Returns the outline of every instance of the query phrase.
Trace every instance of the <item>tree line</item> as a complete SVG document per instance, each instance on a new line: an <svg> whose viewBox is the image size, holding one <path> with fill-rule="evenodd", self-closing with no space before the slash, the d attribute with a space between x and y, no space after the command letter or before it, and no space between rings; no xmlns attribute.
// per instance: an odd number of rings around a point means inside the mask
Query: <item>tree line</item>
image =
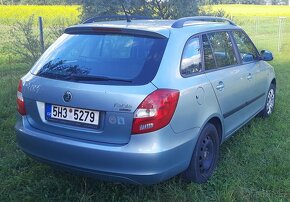
<svg viewBox="0 0 290 202"><path fill-rule="evenodd" d="M151 17L155 17L165 19L176 19L181 17L199 15L204 15L225 16L224 10L214 11L208 10L204 11L202 6L206 5L219 4L226 4L233 3L237 4L241 3L246 4L264 4L270 1L276 4L283 2L287 4L288 0L0 0L0 3L5 4L32 4L45 5L66 4L77 4L82 6L82 10L81 17L82 20L95 16L110 15L117 15L124 14L123 5L126 9L126 12L131 15L139 15Z"/></svg>
<svg viewBox="0 0 290 202"><path fill-rule="evenodd" d="M39 5L56 5L77 4L81 4L82 2L82 0L0 0L0 3L6 5Z"/></svg>
<svg viewBox="0 0 290 202"><path fill-rule="evenodd" d="M226 4L233 3L237 4L241 3L246 4L264 4L270 0L82 0L83 10L82 19L88 18L93 16L104 15L108 15L124 13L121 5L123 4L127 11L131 15L141 15L157 17L164 19L174 19L187 16L202 15L226 16L223 10L215 11L208 9L207 8L206 12L202 6L206 5L219 4ZM289 0L272 0L272 2L277 4L282 1L286 3Z"/></svg>
<svg viewBox="0 0 290 202"><path fill-rule="evenodd" d="M0 0L0 3L8 5L21 4L45 5L62 4L60 5L67 4L86 4L89 2L96 2L98 1L82 0ZM275 5L280 4L287 4L289 0L196 0L192 1L200 5L217 4L263 4L270 3ZM170 2L170 0L149 0L146 2ZM108 0L108 2L113 2L110 0ZM126 0L124 1L128 2L130 1ZM132 3L135 0L131 0Z"/></svg>

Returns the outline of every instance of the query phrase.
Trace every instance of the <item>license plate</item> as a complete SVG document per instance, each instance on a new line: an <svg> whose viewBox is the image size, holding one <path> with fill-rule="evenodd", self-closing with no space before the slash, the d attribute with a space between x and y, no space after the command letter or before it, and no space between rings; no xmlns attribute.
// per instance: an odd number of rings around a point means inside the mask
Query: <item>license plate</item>
<svg viewBox="0 0 290 202"><path fill-rule="evenodd" d="M49 119L60 120L73 122L78 123L88 124L97 126L99 123L99 113L100 112L91 110L76 108L62 106L47 104L46 105L45 115L47 119Z"/></svg>

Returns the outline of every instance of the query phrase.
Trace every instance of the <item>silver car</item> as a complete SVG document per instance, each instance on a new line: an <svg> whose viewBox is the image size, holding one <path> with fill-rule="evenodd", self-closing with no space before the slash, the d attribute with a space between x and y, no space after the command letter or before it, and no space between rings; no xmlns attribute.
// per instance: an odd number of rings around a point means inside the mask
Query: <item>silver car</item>
<svg viewBox="0 0 290 202"><path fill-rule="evenodd" d="M190 17L177 20L145 20L94 22L98 18L89 20L85 23L67 28L62 36L46 51L27 74L20 80L17 93L18 120L15 127L19 146L28 155L41 161L102 179L143 184L151 184L166 180L180 173L185 180L200 183L206 182L213 173L217 163L220 145L240 128L258 114L263 117L269 117L274 111L276 82L274 70L267 62L273 59L272 53L264 50L259 53L251 40L243 30L228 19L212 17Z"/></svg>

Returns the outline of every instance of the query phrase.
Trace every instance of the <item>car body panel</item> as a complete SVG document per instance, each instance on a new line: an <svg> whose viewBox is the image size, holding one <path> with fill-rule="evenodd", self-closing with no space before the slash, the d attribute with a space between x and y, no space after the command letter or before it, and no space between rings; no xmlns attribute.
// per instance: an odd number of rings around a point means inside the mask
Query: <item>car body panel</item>
<svg viewBox="0 0 290 202"><path fill-rule="evenodd" d="M221 114L219 105L213 91L212 87L208 81L205 74L201 74L193 77L183 78L175 81L179 83L180 92L181 96L180 95L179 103L177 107L174 115L171 121L172 128L176 132L180 132L191 129L197 127L201 127L206 122L208 118L215 114Z"/></svg>
<svg viewBox="0 0 290 202"><path fill-rule="evenodd" d="M250 98L249 93L247 92L251 91L251 83L254 82L247 79L248 71L244 68L240 68L240 66L236 66L234 67L226 68L216 71L205 73L210 82L214 91L220 106L222 115L224 119L224 130L227 136L228 133L236 128L247 119L247 111L238 110L240 106L247 102ZM221 82L224 87L221 89L217 89Z"/></svg>
<svg viewBox="0 0 290 202"><path fill-rule="evenodd" d="M100 142L106 142L120 144L125 144L129 142L131 135L131 129L134 112L140 103L145 97L156 89L156 87L150 83L147 85L126 87L128 86L107 86L91 84L81 84L74 82L56 80L35 76L29 73L26 77L23 78L23 90L25 105L28 112L27 117L29 123L35 128L65 136L66 136ZM85 128L74 125L63 124L59 122L46 121L44 117L45 112L44 107L45 103L53 104L63 106L80 108L99 111L100 113L100 123L98 128ZM65 102L63 98L64 93L69 90L72 94L72 100L69 102Z"/></svg>
<svg viewBox="0 0 290 202"><path fill-rule="evenodd" d="M110 179L123 178L123 181L137 183L149 184L159 182L167 179L177 174L181 170L185 169L189 164L193 147L198 137L199 128L195 128L176 135L169 126L155 132L144 135L133 135L129 144L123 145L99 144L92 142L84 141L68 138L60 137L56 134L50 133L31 127L26 118L23 118L22 121L18 121L16 125L17 137L18 144L23 151L30 155L39 159L44 159L48 162L61 165L85 172L90 171L95 173L102 173L108 176L107 180ZM183 158L176 158L173 156L183 156Z"/></svg>

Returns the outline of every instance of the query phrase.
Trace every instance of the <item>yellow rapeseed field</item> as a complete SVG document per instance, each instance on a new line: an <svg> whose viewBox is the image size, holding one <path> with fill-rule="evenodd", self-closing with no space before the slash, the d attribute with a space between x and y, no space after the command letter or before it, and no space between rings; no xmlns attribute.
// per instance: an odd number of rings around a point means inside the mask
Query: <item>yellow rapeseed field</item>
<svg viewBox="0 0 290 202"><path fill-rule="evenodd" d="M78 22L80 13L80 6L76 5L68 6L59 5L55 6L51 6L25 5L19 5L15 6L0 6L0 22L4 24L10 24L19 21L27 20L31 15L34 15L35 17L42 16L45 22L48 23L56 21L60 19L66 19L72 22Z"/></svg>
<svg viewBox="0 0 290 202"><path fill-rule="evenodd" d="M52 5L46 6L32 5L28 5L6 6L0 5L0 24L12 24L18 21L28 20L29 16L34 15L35 17L42 16L45 22L48 24L52 23L60 19L64 19L68 20L72 23L78 23L81 10L79 5L66 6L64 5ZM228 14L234 16L246 16L250 17L253 16L281 16L290 17L290 6L277 6L255 5L229 4L227 5L220 5L208 6L214 10L222 9Z"/></svg>
<svg viewBox="0 0 290 202"><path fill-rule="evenodd" d="M290 6L267 5L251 5L233 4L229 4L227 5L216 5L212 6L213 11L214 10L222 9L228 14L234 16L257 16L270 17L281 16L286 17L290 17Z"/></svg>

